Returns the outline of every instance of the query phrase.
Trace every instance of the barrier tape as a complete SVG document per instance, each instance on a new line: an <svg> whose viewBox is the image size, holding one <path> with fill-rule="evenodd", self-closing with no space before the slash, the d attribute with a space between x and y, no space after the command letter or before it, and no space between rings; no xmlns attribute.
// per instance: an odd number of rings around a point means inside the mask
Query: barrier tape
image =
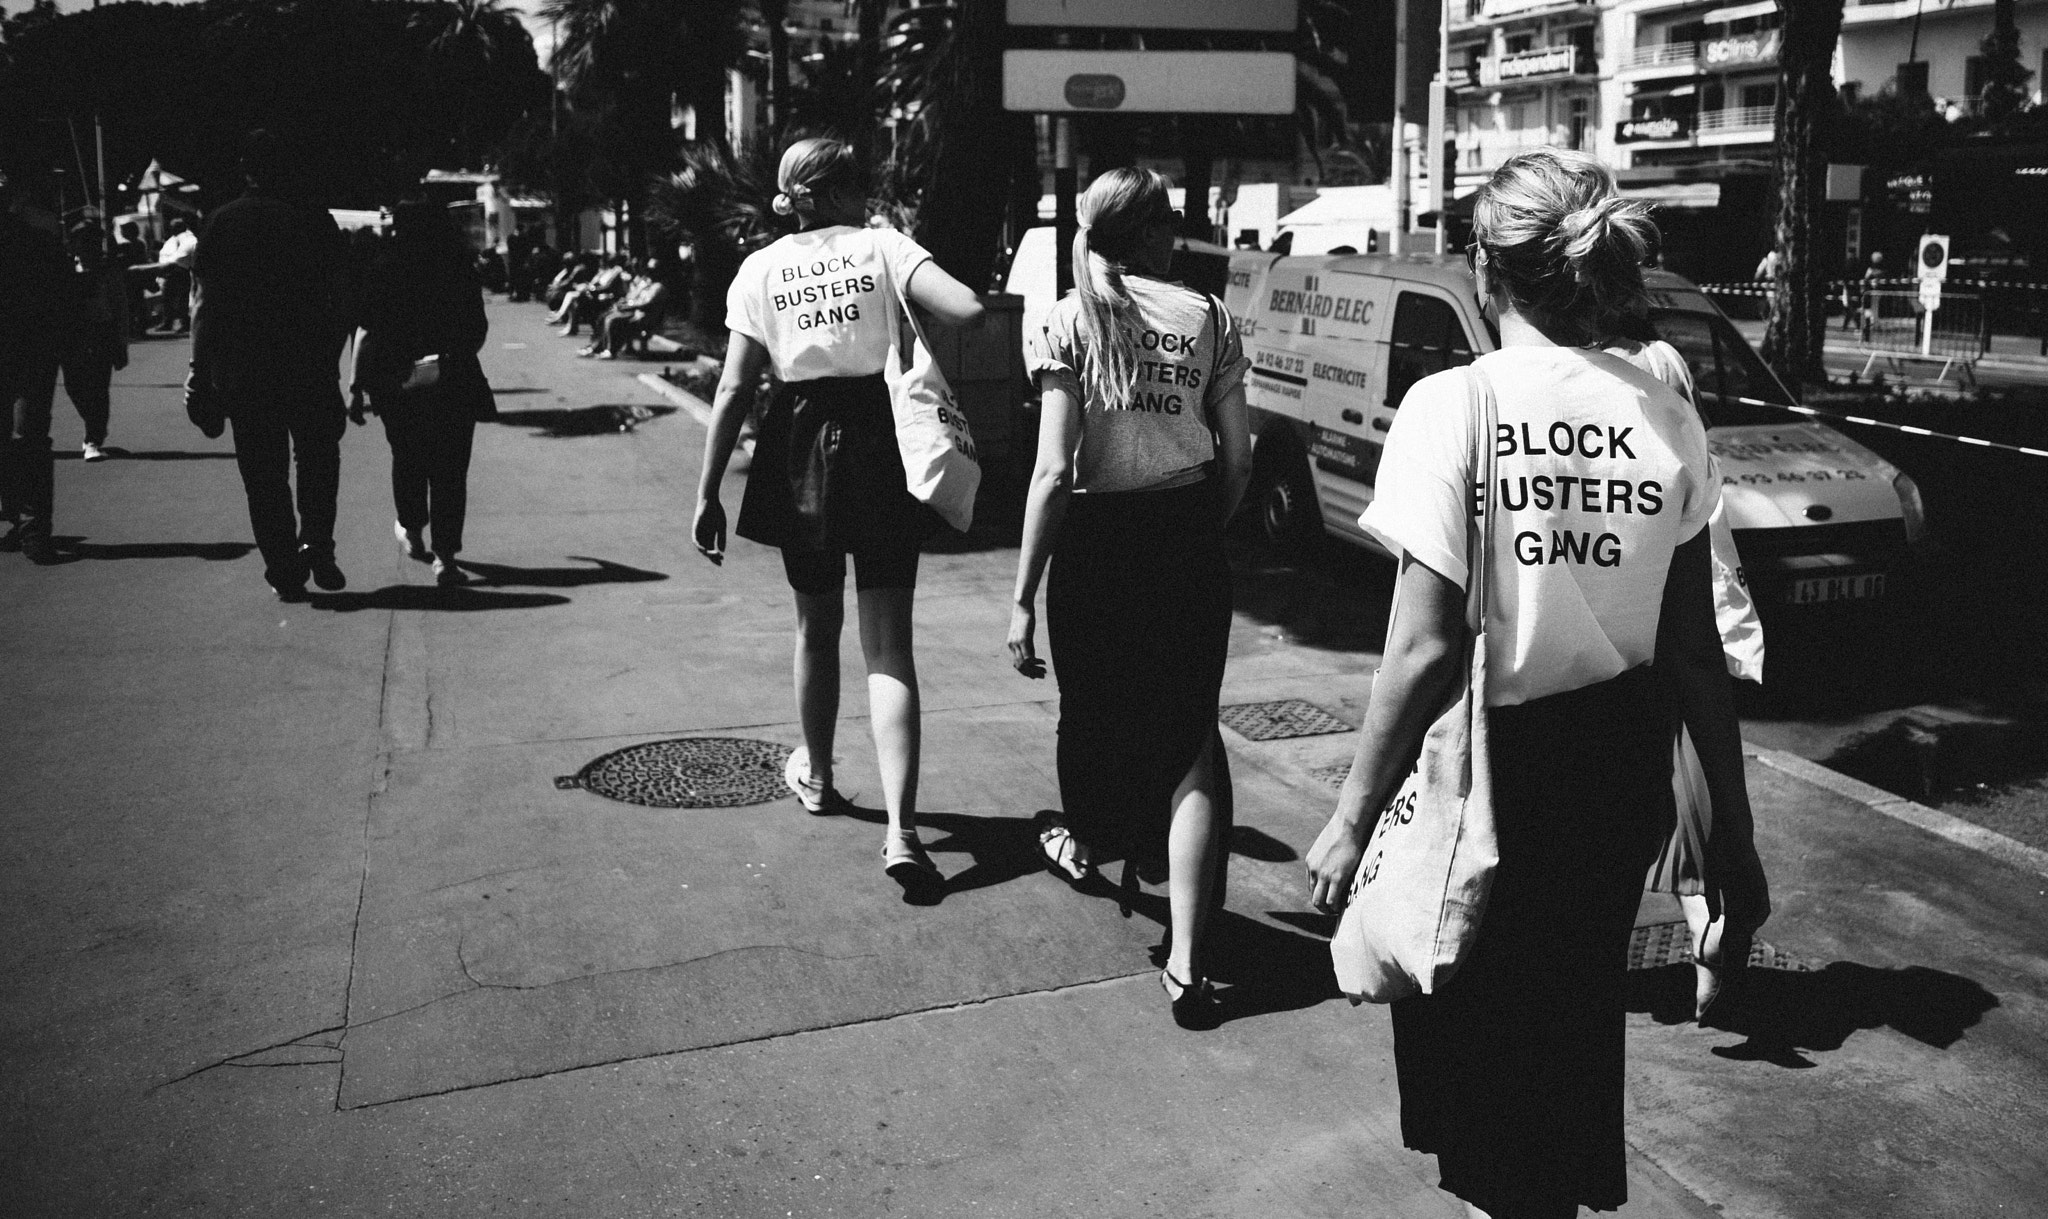
<svg viewBox="0 0 2048 1219"><path fill-rule="evenodd" d="M1783 410L1819 419L1887 429L1919 437L1941 439L1979 447L2048 459L2048 450L1993 441L1986 439L1938 432L1925 428L1866 417L1824 411L1805 406L1768 402L1734 395L1733 400L1744 405L1765 407Z"/></svg>

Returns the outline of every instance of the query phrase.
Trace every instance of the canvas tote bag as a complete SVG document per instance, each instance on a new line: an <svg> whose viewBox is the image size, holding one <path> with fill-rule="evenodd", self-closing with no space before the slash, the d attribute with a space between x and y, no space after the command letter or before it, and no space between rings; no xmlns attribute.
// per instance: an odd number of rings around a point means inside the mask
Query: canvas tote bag
<svg viewBox="0 0 2048 1219"><path fill-rule="evenodd" d="M929 506L953 529L964 532L970 527L981 472L970 427L938 365L931 344L908 301L904 285L898 284L884 259L884 277L889 281L890 347L883 374L890 396L898 445L909 493Z"/></svg>
<svg viewBox="0 0 2048 1219"><path fill-rule="evenodd" d="M1475 514L1468 527L1468 621L1477 624L1467 645L1467 681L1427 731L1415 767L1376 821L1330 948L1339 988L1355 1002L1385 1003L1412 995L1433 993L1456 973L1478 933L1498 859L1486 719L1487 607L1493 550L1488 519ZM1490 382L1478 368L1465 367L1475 418L1476 470L1483 475L1484 504L1496 503L1495 435L1497 406Z"/></svg>

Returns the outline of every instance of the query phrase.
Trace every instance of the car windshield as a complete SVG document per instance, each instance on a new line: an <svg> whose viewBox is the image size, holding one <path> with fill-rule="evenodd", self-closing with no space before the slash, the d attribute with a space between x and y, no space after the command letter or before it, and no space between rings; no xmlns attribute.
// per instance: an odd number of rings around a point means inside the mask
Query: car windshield
<svg viewBox="0 0 2048 1219"><path fill-rule="evenodd" d="M1709 426L1753 424L1784 424L1793 418L1787 412L1752 403L1789 403L1788 395L1761 360L1724 317L1717 314L1673 309L1652 309L1649 319L1661 338L1672 345L1687 362L1694 380L1700 407Z"/></svg>

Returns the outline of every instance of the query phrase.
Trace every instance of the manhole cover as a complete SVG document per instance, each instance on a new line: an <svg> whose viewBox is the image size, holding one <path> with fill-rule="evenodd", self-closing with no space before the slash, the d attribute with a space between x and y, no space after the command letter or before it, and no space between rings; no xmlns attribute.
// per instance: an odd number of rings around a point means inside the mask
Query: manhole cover
<svg viewBox="0 0 2048 1219"><path fill-rule="evenodd" d="M1686 923L1681 920L1636 927L1631 937L1628 954L1628 968L1632 970L1651 970L1674 964L1689 964L1691 960L1691 935ZM1772 945L1760 940L1754 942L1749 959L1749 967L1807 972L1811 967Z"/></svg>
<svg viewBox="0 0 2048 1219"><path fill-rule="evenodd" d="M1221 708L1219 718L1222 724L1249 740L1261 741L1348 732L1352 726L1316 706L1301 699L1284 699L1226 706Z"/></svg>
<svg viewBox="0 0 2048 1219"><path fill-rule="evenodd" d="M782 773L791 748L773 742L736 738L709 737L663 740L620 749L591 761L576 775L555 780L559 788L581 788L617 801L657 808L700 808L731 807L765 803L789 794Z"/></svg>

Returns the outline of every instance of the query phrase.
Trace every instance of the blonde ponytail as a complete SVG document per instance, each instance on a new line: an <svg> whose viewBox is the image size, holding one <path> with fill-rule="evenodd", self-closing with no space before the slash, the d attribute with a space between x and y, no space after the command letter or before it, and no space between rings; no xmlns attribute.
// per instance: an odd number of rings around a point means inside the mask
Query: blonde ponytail
<svg viewBox="0 0 2048 1219"><path fill-rule="evenodd" d="M1079 301L1078 321L1084 356L1081 376L1088 400L1107 410L1126 410L1133 396L1138 362L1135 343L1137 308L1123 280L1123 270L1136 251L1146 225L1170 214L1167 179L1154 171L1122 167L1099 176L1077 200L1079 226L1072 248L1072 273Z"/></svg>

